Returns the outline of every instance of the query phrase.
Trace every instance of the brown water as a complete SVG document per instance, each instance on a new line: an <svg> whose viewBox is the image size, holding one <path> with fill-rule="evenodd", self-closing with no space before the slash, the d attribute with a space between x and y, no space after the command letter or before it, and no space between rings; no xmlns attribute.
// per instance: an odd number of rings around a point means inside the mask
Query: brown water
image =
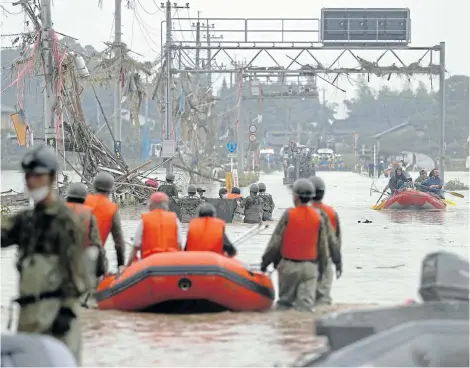
<svg viewBox="0 0 470 368"><path fill-rule="evenodd" d="M322 339L314 337L313 316L294 312L236 313L184 316L150 315L107 311L83 310L83 361L85 366L241 366L257 366L290 365L301 353L310 352L322 344ZM401 303L405 298L415 297L419 280L419 265L425 254L438 250L446 250L468 258L469 242L468 226L469 222L468 192L464 192L466 199L452 198L458 205L443 212L376 212L369 208L379 197L369 195L370 179L352 173L325 173L321 175L327 183L326 201L335 207L340 215L343 236L344 276L334 284L333 297L336 303L329 311L364 305ZM16 291L17 273L13 266L15 251L11 249L2 251L1 281L2 330L5 329L5 308ZM275 225L274 221L269 228L239 247L240 259L247 263L258 263ZM278 218L284 209L291 205L291 193L282 184L281 174L275 173L261 178L273 195L277 206L273 218ZM139 213L145 210L143 206L122 211L126 236L132 238ZM14 189L21 190L22 183L20 175L2 172L2 190ZM250 225L233 224L226 226L232 239L247 230ZM446 179L457 178L469 184L468 173L446 173ZM112 244L107 243L111 266L115 268L115 255ZM215 196L219 187L207 187L209 196ZM373 223L357 223L366 219Z"/></svg>

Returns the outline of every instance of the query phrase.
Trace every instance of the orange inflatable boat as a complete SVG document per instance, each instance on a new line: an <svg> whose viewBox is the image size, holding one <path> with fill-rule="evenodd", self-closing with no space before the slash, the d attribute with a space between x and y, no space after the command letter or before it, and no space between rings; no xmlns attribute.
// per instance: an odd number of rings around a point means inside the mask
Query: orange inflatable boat
<svg viewBox="0 0 470 368"><path fill-rule="evenodd" d="M233 311L261 311L269 309L273 303L275 295L272 283L269 277L263 273L250 271L238 260L220 255L213 252L193 251L189 252L170 252L155 254L134 263L123 271L120 276L112 275L104 278L97 288L96 300L100 309L111 309L127 311L136 311L160 313L191 313Z"/></svg>

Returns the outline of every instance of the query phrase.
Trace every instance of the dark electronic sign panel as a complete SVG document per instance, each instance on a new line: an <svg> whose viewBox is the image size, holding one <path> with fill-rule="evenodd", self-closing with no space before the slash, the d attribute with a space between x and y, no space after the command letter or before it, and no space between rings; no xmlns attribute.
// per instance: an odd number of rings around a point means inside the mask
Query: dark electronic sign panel
<svg viewBox="0 0 470 368"><path fill-rule="evenodd" d="M323 44L378 45L401 45L405 46L411 42L410 33L410 10L405 8L386 8L382 9L368 8L322 8L321 27L321 38Z"/></svg>

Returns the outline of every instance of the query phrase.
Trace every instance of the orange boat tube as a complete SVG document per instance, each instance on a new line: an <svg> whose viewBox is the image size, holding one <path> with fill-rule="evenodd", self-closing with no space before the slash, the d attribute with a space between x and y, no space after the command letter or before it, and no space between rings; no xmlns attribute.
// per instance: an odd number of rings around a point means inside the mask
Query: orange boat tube
<svg viewBox="0 0 470 368"><path fill-rule="evenodd" d="M134 263L123 271L119 277L112 275L104 278L97 288L96 300L100 309L105 310L111 309L127 311L136 311L160 313L189 313L235 311L261 311L269 309L272 305L275 297L273 285L269 276L259 272L254 272L246 269L240 261L211 252L201 251L171 252L155 254Z"/></svg>

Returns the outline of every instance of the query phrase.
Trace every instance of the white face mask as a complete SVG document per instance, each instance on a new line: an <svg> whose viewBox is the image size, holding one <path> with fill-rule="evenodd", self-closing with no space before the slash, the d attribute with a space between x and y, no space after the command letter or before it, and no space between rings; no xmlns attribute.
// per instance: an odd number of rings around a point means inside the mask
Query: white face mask
<svg viewBox="0 0 470 368"><path fill-rule="evenodd" d="M42 201L48 196L50 192L50 188L48 186L44 186L44 187L37 188L29 191L29 193L31 197L34 201L36 203L38 203Z"/></svg>

